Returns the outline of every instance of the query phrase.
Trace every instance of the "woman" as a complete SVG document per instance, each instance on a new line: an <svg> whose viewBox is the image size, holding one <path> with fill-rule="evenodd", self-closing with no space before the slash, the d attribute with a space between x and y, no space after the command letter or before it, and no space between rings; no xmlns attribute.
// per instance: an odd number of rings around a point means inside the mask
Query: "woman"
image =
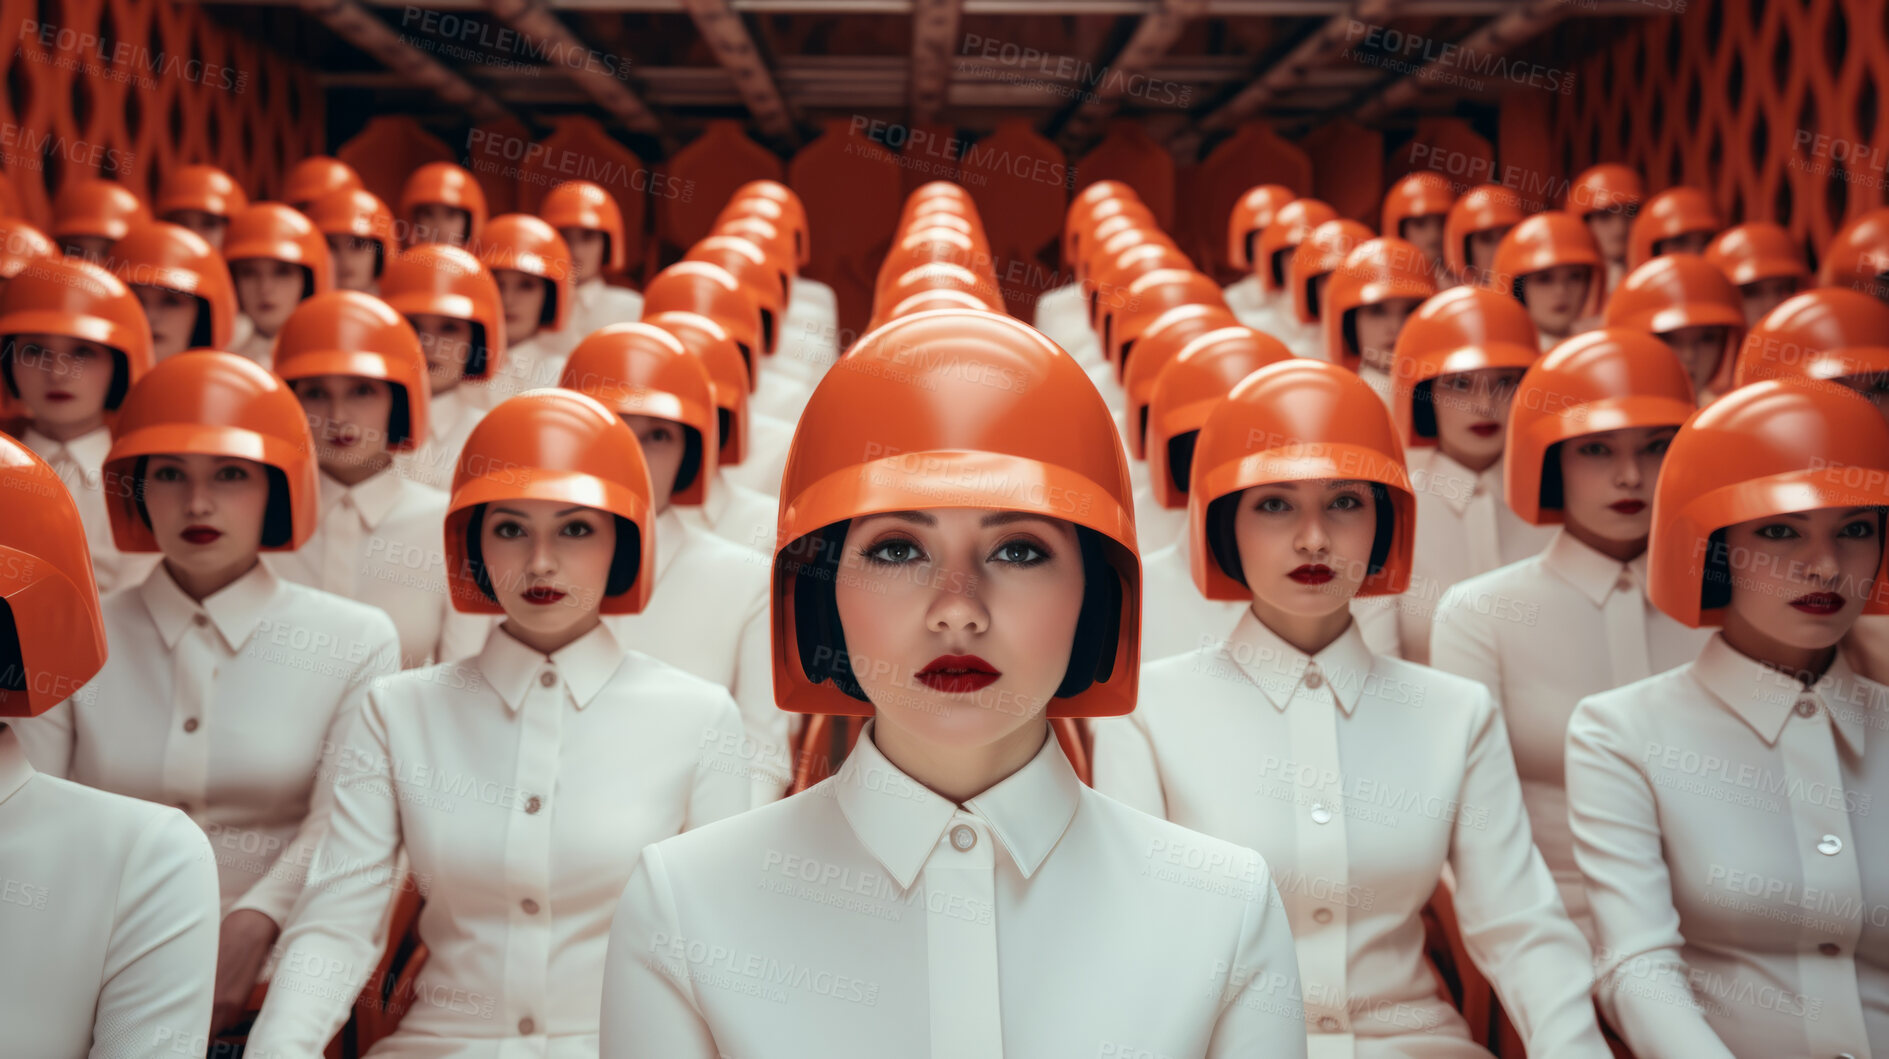
<svg viewBox="0 0 1889 1059"><path fill-rule="evenodd" d="M250 205L231 220L223 252L234 283L239 308L251 326L250 338L230 350L270 368L274 338L301 301L334 288L332 268L325 238L303 214L280 203L264 202Z"/></svg>
<svg viewBox="0 0 1889 1059"><path fill-rule="evenodd" d="M571 254L555 230L539 218L523 214L508 214L494 219L484 230L478 242L480 261L496 281L505 318L506 350L505 360L484 387L489 408L525 390L555 386L566 356L581 336L570 326L573 302Z"/></svg>
<svg viewBox="0 0 1889 1059"><path fill-rule="evenodd" d="M1659 256L1671 254L1700 255L1724 226L1721 218L1709 195L1701 189L1678 185L1652 196L1636 213L1629 231L1627 267L1632 270Z"/></svg>
<svg viewBox="0 0 1889 1059"><path fill-rule="evenodd" d="M810 402L789 461L774 578L775 697L784 710L872 717L841 771L808 792L646 849L615 916L605 980L605 1057L805 1056L1092 1056L1120 1048L1207 1057L1304 1055L1304 1028L1290 943L1264 863L1251 852L1137 814L1083 787L1050 732L1049 716L1115 715L1133 708L1140 590L1126 470L1108 411L1076 361L1012 318L969 310L913 314L870 333L829 372ZM1157 974L1120 972L1127 957Z"/></svg>
<svg viewBox="0 0 1889 1059"><path fill-rule="evenodd" d="M1608 301L1603 318L1605 326L1630 328L1654 335L1671 349L1688 371L1701 405L1708 404L1731 387L1734 353L1740 346L1745 328L1743 305L1738 289L1719 270L1695 254L1672 253L1653 258L1630 272Z"/></svg>
<svg viewBox="0 0 1889 1059"><path fill-rule="evenodd" d="M154 359L160 361L191 348L226 350L249 339L247 318L238 316L235 288L225 259L206 241L183 226L154 221L134 229L111 247L112 271L130 288L143 308L152 333Z"/></svg>
<svg viewBox="0 0 1889 1059"><path fill-rule="evenodd" d="M1447 276L1444 258L1444 234L1447 216L1457 197L1455 188L1447 177L1433 170L1409 173L1401 178L1385 193L1380 212L1380 232L1383 237L1401 239L1418 246L1429 264L1433 282Z"/></svg>
<svg viewBox="0 0 1889 1059"><path fill-rule="evenodd" d="M1392 370L1396 340L1407 320L1423 301L1437 293L1433 266L1423 250L1401 238L1387 237L1367 241L1352 251L1330 277L1324 293L1322 311L1325 360L1355 370L1388 406L1393 399Z"/></svg>
<svg viewBox="0 0 1889 1059"><path fill-rule="evenodd" d="M324 237L334 269L335 287L378 295L382 276L388 263L398 251L393 214L389 207L376 196L362 188L343 188L322 196L309 206L307 216Z"/></svg>
<svg viewBox="0 0 1889 1059"><path fill-rule="evenodd" d="M1446 217L1444 237L1444 261L1455 282L1462 285L1486 286L1494 264L1494 255L1502 240L1512 228L1521 223L1526 215L1521 197L1512 189L1498 184L1486 184L1471 189L1455 201Z"/></svg>
<svg viewBox="0 0 1889 1059"><path fill-rule="evenodd" d="M1374 238L1371 229L1358 222L1340 218L1320 224L1294 250L1291 260L1291 296L1296 329L1280 336L1298 356L1314 359L1327 359L1328 345L1324 317L1326 290L1331 278L1353 251Z"/></svg>
<svg viewBox="0 0 1889 1059"><path fill-rule="evenodd" d="M1568 833L1563 767L1568 719L1579 699L1674 668L1695 656L1706 635L1677 623L1653 607L1645 596L1647 541L1652 528L1651 503L1667 445L1695 406L1690 381L1672 354L1653 338L1624 328L1588 332L1560 345L1528 370L1517 391L1507 429L1504 494L1510 510L1532 526L1560 525L1545 550L1533 557L1460 582L1443 595L1434 619L1430 651L1432 666L1477 681L1494 692L1506 718L1535 842L1556 880L1563 904L1592 944L1593 929Z"/></svg>
<svg viewBox="0 0 1889 1059"><path fill-rule="evenodd" d="M627 267L628 253L622 212L611 194L600 185L585 181L566 181L551 189L539 207L539 217L556 229L571 254L573 286L573 332L580 337L609 324L638 321L642 314L643 298L637 291L605 282L605 274L622 274Z"/></svg>
<svg viewBox="0 0 1889 1059"><path fill-rule="evenodd" d="M596 1054L605 941L615 900L643 845L747 808L750 785L739 769L740 720L725 690L620 645L601 616L636 613L649 597L652 524L647 471L630 428L594 401L566 391L536 391L503 402L476 427L463 452L444 529L454 606L468 613L503 614L478 655L382 681L341 741L331 820L309 884L282 940L285 958L248 1042L250 1056L318 1056L341 1024L382 947L378 934L396 889L389 884L404 853L417 879L430 881L417 930L430 955L418 980L419 1004L369 1054L382 1059L532 1055L575 1059Z"/></svg>
<svg viewBox="0 0 1889 1059"><path fill-rule="evenodd" d="M453 163L440 161L425 164L412 172L403 184L399 204L399 219L406 227L402 240L406 247L437 243L463 247L473 246L483 237L487 214L487 206L483 190L472 173Z"/></svg>
<svg viewBox="0 0 1889 1059"><path fill-rule="evenodd" d="M331 753L371 681L398 668L398 642L392 623L373 607L277 579L258 553L295 549L314 529L316 483L309 431L288 386L246 359L222 352L192 350L153 367L125 399L103 470L113 536L123 552L162 552L163 560L143 581L105 597L102 606L112 656L98 675L54 709L18 729L30 760L42 772L180 808L208 833L217 858L222 914L213 1034L238 1018L302 884L325 814Z"/></svg>
<svg viewBox="0 0 1889 1059"><path fill-rule="evenodd" d="M1755 326L1760 319L1792 296L1811 287L1813 279L1801 245L1780 225L1769 222L1750 222L1730 227L1719 233L1701 255L1739 289L1747 326Z"/></svg>
<svg viewBox="0 0 1889 1059"><path fill-rule="evenodd" d="M489 406L485 386L499 368L507 346L502 300L496 283L477 257L465 250L442 244L425 244L400 253L390 262L382 281L382 298L411 323L425 352L430 395L428 427L417 448L395 456L401 475L443 491L450 488L460 449Z"/></svg>
<svg viewBox="0 0 1889 1059"><path fill-rule="evenodd" d="M211 165L186 165L167 171L161 181L154 202L154 211L160 220L183 227L197 235L214 250L221 250L230 219L249 204L248 197L236 179L226 171Z"/></svg>
<svg viewBox="0 0 1889 1059"><path fill-rule="evenodd" d="M1095 787L1143 810L1224 840L1257 847L1275 868L1297 948L1313 1056L1487 1058L1438 986L1424 955L1421 914L1446 869L1454 871L1454 905L1469 953L1493 985L1531 1054L1607 1056L1589 997L1588 948L1564 911L1531 837L1501 713L1480 684L1369 652L1348 605L1355 596L1399 593L1411 573L1415 501L1389 414L1364 381L1336 365L1289 360L1254 372L1214 411L1196 447L1190 517L1196 585L1214 599L1245 595L1251 605L1227 639L1149 666L1143 673L1140 712L1095 726Z"/></svg>
<svg viewBox="0 0 1889 1059"><path fill-rule="evenodd" d="M1636 1055L1708 1058L1880 1054L1889 1048L1889 940L1879 911L1889 902L1882 828L1867 815L1889 797L1889 772L1866 755L1889 726L1889 688L1858 676L1836 648L1861 615L1886 613L1883 532L1889 493L1889 426L1868 402L1832 384L1777 379L1739 388L1692 417L1672 441L1655 496L1648 569L1652 602L1681 625L1719 628L1690 664L1581 701L1569 722L1566 770L1573 847L1597 927L1599 1005Z"/></svg>
<svg viewBox="0 0 1889 1059"><path fill-rule="evenodd" d="M1631 224L1645 196L1644 182L1638 171L1616 163L1603 163L1584 170L1570 183L1561 208L1580 218L1594 239L1606 264L1602 299L1614 290L1627 271L1628 243Z"/></svg>
<svg viewBox="0 0 1889 1059"><path fill-rule="evenodd" d="M1541 351L1545 353L1595 317L1600 310L1603 257L1587 226L1571 214L1550 211L1530 217L1509 231L1497 247L1493 267L1496 288L1510 293L1525 306L1539 334Z"/></svg>

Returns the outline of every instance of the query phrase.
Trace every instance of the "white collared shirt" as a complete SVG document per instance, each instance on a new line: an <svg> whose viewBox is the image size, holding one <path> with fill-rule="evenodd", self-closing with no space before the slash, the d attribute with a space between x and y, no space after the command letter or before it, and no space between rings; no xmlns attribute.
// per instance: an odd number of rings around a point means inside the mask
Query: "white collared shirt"
<svg viewBox="0 0 1889 1059"><path fill-rule="evenodd" d="M837 305L831 288L811 280L795 279L790 286L790 298L780 319L776 321L779 340L774 355L763 356L758 387L750 398L750 410L795 423L813 390L840 355L841 334L837 323Z"/></svg>
<svg viewBox="0 0 1889 1059"><path fill-rule="evenodd" d="M399 634L403 669L469 656L478 650L487 624L452 609L446 577L443 530L448 498L443 491L405 479L391 466L350 487L324 473L320 477L320 514L317 529L298 551L265 555L264 559L281 578L376 607L388 615Z"/></svg>
<svg viewBox="0 0 1889 1059"><path fill-rule="evenodd" d="M606 940L617 897L644 845L747 808L750 788L732 752L743 734L726 691L618 644L600 625L547 658L496 628L478 656L401 674L378 685L343 740L335 771L334 808L310 880L279 943L286 953L248 1042L251 1059L317 1057L341 1025L383 946L376 935L399 882L395 867L403 850L426 901L417 928L430 953L418 980L418 999L376 1056L477 1059L577 1059L595 1054Z"/></svg>
<svg viewBox="0 0 1889 1059"><path fill-rule="evenodd" d="M570 352L577 344L571 338L575 331L568 326L563 332L539 331L529 338L509 343L497 371L478 387L476 394L484 399L484 407L489 410L511 397L528 390L556 387Z"/></svg>
<svg viewBox="0 0 1889 1059"><path fill-rule="evenodd" d="M36 773L7 724L0 722L0 954L0 1024L5 1027L5 1053L35 1059L142 1059L156 1054L203 1055L207 1044L218 937L217 870L204 834L178 811Z"/></svg>
<svg viewBox="0 0 1889 1059"><path fill-rule="evenodd" d="M1636 1055L1697 1057L1889 1055L1889 840L1871 811L1889 803L1889 755L1866 756L1866 743L1889 738L1889 688L1857 676L1841 655L1810 689L1740 653L1715 634L1688 665L1580 701L1569 724L1566 775L1575 857L1582 872L1599 938L1597 997Z"/></svg>
<svg viewBox="0 0 1889 1059"><path fill-rule="evenodd" d="M1608 1055L1590 1002L1589 949L1562 909L1553 881L1532 843L1500 711L1485 688L1461 678L1368 652L1355 622L1316 657L1306 657L1248 613L1227 642L1144 667L1137 712L1094 723L1096 789L1190 828L1258 849L1273 867L1295 936L1315 1056L1485 1056L1446 997L1440 997L1425 956L1421 915L1447 865L1455 875L1454 905L1466 945L1534 1055Z"/></svg>
<svg viewBox="0 0 1889 1059"><path fill-rule="evenodd" d="M246 335L232 342L230 352L247 358L267 369L273 369L273 352L276 338L264 335L255 329L252 321Z"/></svg>
<svg viewBox="0 0 1889 1059"><path fill-rule="evenodd" d="M482 384L462 383L451 390L431 396L428 408L428 435L416 449L395 454L394 468L400 475L416 483L449 493L457 463L469 435L486 413L486 391Z"/></svg>
<svg viewBox="0 0 1889 1059"><path fill-rule="evenodd" d="M1104 362L1103 353L1090 327L1088 309L1079 284L1071 283L1045 291L1038 299L1034 315L1034 327L1070 354L1086 370Z"/></svg>
<svg viewBox="0 0 1889 1059"><path fill-rule="evenodd" d="M1472 472L1434 446L1410 448L1406 455L1416 502L1416 526L1412 575L1408 589L1397 601L1404 658L1421 663L1429 662L1429 641L1434 612L1444 593L1463 580L1531 557L1548 547L1557 527L1530 525L1507 506L1503 491L1503 462L1499 459L1481 472Z"/></svg>
<svg viewBox="0 0 1889 1059"><path fill-rule="evenodd" d="M1361 364L1357 374L1384 403L1387 410L1394 411L1395 398L1393 381L1389 374L1379 369Z"/></svg>
<svg viewBox="0 0 1889 1059"><path fill-rule="evenodd" d="M158 553L119 552L113 536L104 491L103 465L112 445L109 427L102 427L62 443L29 427L19 439L52 467L73 497L84 528L100 595L142 581L162 558Z"/></svg>
<svg viewBox="0 0 1889 1059"><path fill-rule="evenodd" d="M598 276L576 285L572 316L566 327L579 336L587 336L596 330L613 324L639 321L642 316L643 298L640 293L628 288L611 284Z"/></svg>
<svg viewBox="0 0 1889 1059"><path fill-rule="evenodd" d="M94 787L178 807L207 832L217 859L223 912L252 907L282 924L299 890L319 833L329 787L317 779L372 680L398 669L398 640L390 619L375 608L279 579L261 563L199 604L184 594L162 564L142 583L107 596L101 603L111 657L93 679L43 716L13 723L36 768Z"/></svg>
<svg viewBox="0 0 1889 1059"><path fill-rule="evenodd" d="M1493 692L1503 711L1536 845L1555 878L1565 907L1593 944L1592 923L1569 835L1564 766L1568 720L1580 699L1680 666L1695 658L1712 630L1687 628L1652 605L1646 596L1646 553L1626 563L1609 558L1560 528L1541 554L1458 583L1443 596L1433 622L1431 665L1477 681Z"/></svg>
<svg viewBox="0 0 1889 1059"><path fill-rule="evenodd" d="M926 789L894 766L875 746L870 722L837 775L798 795L645 849L616 914L605 975L602 1055L608 1059L710 1059L716 1056L935 1059L1087 1059L1094 1056L1303 1057L1305 1034L1292 946L1265 861L1250 851L1164 823L1100 795L1081 784L1052 737L1023 768L961 806Z"/></svg>
<svg viewBox="0 0 1889 1059"><path fill-rule="evenodd" d="M741 464L723 467L722 474L729 480L771 497L779 497L785 465L795 429L793 423L750 411L745 458Z"/></svg>
<svg viewBox="0 0 1889 1059"><path fill-rule="evenodd" d="M765 553L771 561L778 529L778 498L729 480L722 469L717 469L705 504L673 508L686 526L711 532L722 539Z"/></svg>

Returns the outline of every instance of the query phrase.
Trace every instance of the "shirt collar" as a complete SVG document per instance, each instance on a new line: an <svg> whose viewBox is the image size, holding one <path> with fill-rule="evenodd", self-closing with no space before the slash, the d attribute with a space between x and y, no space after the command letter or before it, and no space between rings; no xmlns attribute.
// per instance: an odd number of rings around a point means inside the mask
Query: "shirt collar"
<svg viewBox="0 0 1889 1059"><path fill-rule="evenodd" d="M911 888L959 808L906 775L886 758L873 741L874 720L867 722L857 743L833 781L840 809L852 830L869 852L905 888ZM1066 831L1079 805L1081 785L1052 732L1026 766L966 803L963 810L985 821L1027 880L1034 875Z"/></svg>
<svg viewBox="0 0 1889 1059"><path fill-rule="evenodd" d="M1824 674L1808 690L1795 678L1746 656L1729 646L1721 632L1711 637L1692 666L1693 676L1769 745L1776 745L1784 726L1796 716L1794 706L1808 694L1830 711L1835 729L1854 754L1862 755L1869 714L1889 707L1889 688L1856 675L1840 649Z"/></svg>
<svg viewBox="0 0 1889 1059"><path fill-rule="evenodd" d="M1269 629L1248 606L1223 649L1233 663L1255 683L1275 709L1284 712L1315 663L1342 711L1348 716L1354 711L1375 661L1365 644L1355 618L1338 638L1314 656L1308 656Z"/></svg>
<svg viewBox="0 0 1889 1059"><path fill-rule="evenodd" d="M548 657L520 642L500 625L494 625L477 660L481 673L513 714L520 709L532 685L547 669L556 670L577 709L582 710L594 699L624 661L625 653L607 626L601 623Z"/></svg>
<svg viewBox="0 0 1889 1059"><path fill-rule="evenodd" d="M368 529L375 529L399 503L407 481L399 475L391 464L353 486L346 485L323 472L319 477L323 520L330 518L335 508L348 499Z"/></svg>
<svg viewBox="0 0 1889 1059"><path fill-rule="evenodd" d="M1623 569L1632 576L1635 586L1645 593L1647 556L1645 552L1624 563L1600 552L1575 537L1564 526L1557 529L1543 555L1543 563L1552 572L1575 587L1597 607L1604 605L1607 598L1618 586Z"/></svg>
<svg viewBox="0 0 1889 1059"><path fill-rule="evenodd" d="M27 429L21 440L50 465L56 466L61 459L70 459L78 468L88 488L99 488L103 463L108 455L112 444L109 427L101 427L65 442L58 441L33 429Z"/></svg>
<svg viewBox="0 0 1889 1059"><path fill-rule="evenodd" d="M14 730L4 722L0 722L0 805L4 803L31 779L36 772L25 755Z"/></svg>
<svg viewBox="0 0 1889 1059"><path fill-rule="evenodd" d="M167 647L174 649L184 633L200 614L216 628L230 652L239 650L261 623L277 599L282 584L265 562L258 561L249 571L200 602L192 600L177 584L164 563L160 562L139 587L141 597Z"/></svg>
<svg viewBox="0 0 1889 1059"><path fill-rule="evenodd" d="M1426 491L1443 499L1458 516L1462 515L1475 497L1483 493L1490 493L1499 506L1503 500L1502 483L1503 462L1499 459L1481 472L1474 472L1447 455L1436 445L1423 450L1429 455L1426 460L1412 468L1423 480L1413 480L1413 485L1420 493Z"/></svg>

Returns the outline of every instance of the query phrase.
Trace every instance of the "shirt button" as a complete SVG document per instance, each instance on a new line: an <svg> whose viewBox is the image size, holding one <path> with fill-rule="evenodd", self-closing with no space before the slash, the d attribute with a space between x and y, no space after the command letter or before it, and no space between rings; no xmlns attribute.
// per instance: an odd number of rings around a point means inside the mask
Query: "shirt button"
<svg viewBox="0 0 1889 1059"><path fill-rule="evenodd" d="M960 824L952 828L950 835L950 842L953 847L961 852L971 850L975 845L977 838L975 830L966 824Z"/></svg>
<svg viewBox="0 0 1889 1059"><path fill-rule="evenodd" d="M1843 843L1840 837L1832 834L1825 834L1821 839L1816 847L1819 852L1827 856L1833 856L1841 852Z"/></svg>
<svg viewBox="0 0 1889 1059"><path fill-rule="evenodd" d="M1331 922L1333 918L1333 913L1328 908L1320 908L1315 910L1313 917L1316 923L1327 924Z"/></svg>
<svg viewBox="0 0 1889 1059"><path fill-rule="evenodd" d="M1319 1019L1318 1024L1320 1030L1324 1032L1335 1032L1339 1029L1339 1024L1337 1020L1330 1016L1324 1016Z"/></svg>
<svg viewBox="0 0 1889 1059"><path fill-rule="evenodd" d="M1798 699L1795 706L1795 711L1798 716L1808 718L1814 716L1817 711L1817 702L1813 699L1807 697Z"/></svg>
<svg viewBox="0 0 1889 1059"><path fill-rule="evenodd" d="M538 796L531 796L526 803L525 810L528 814L535 814L539 812L542 807L542 799Z"/></svg>
<svg viewBox="0 0 1889 1059"><path fill-rule="evenodd" d="M1332 818L1332 814L1329 808L1320 803L1315 803L1310 809L1310 817L1314 823L1322 825L1328 823Z"/></svg>
<svg viewBox="0 0 1889 1059"><path fill-rule="evenodd" d="M1837 956L1841 954L1841 950L1840 946L1834 943L1826 942L1819 945L1818 951L1825 956Z"/></svg>
<svg viewBox="0 0 1889 1059"><path fill-rule="evenodd" d="M194 733L199 727L199 718L192 717L185 720L182 726L184 732L189 733Z"/></svg>
<svg viewBox="0 0 1889 1059"><path fill-rule="evenodd" d="M547 688L553 687L557 682L557 678L555 672L547 670L541 673L539 680L540 685Z"/></svg>
<svg viewBox="0 0 1889 1059"><path fill-rule="evenodd" d="M1314 665L1307 668L1303 678L1306 688L1317 689L1323 685L1324 679L1319 669Z"/></svg>
<svg viewBox="0 0 1889 1059"><path fill-rule="evenodd" d="M518 1024L518 1030L521 1035L531 1035L535 1032L536 1026L534 1020L529 1017L521 1018Z"/></svg>
<svg viewBox="0 0 1889 1059"><path fill-rule="evenodd" d="M202 613L197 613L192 618L193 624L200 627L208 624L208 619L206 614Z"/></svg>
<svg viewBox="0 0 1889 1059"><path fill-rule="evenodd" d="M525 913L535 915L539 910L539 905L534 899L526 898L521 901L521 908Z"/></svg>

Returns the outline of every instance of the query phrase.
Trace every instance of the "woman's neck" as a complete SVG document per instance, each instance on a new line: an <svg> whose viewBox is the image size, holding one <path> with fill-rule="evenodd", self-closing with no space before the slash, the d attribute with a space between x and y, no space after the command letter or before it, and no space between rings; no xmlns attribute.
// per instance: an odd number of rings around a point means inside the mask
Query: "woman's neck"
<svg viewBox="0 0 1889 1059"><path fill-rule="evenodd" d="M1813 686L1835 660L1837 649L1834 645L1822 648L1799 647L1781 642L1743 619L1735 610L1728 608L1721 633L1728 645L1744 656L1796 679L1806 687Z"/></svg>
<svg viewBox="0 0 1889 1059"><path fill-rule="evenodd" d="M1600 536L1571 518L1564 516L1564 527L1570 536L1597 552L1622 563L1627 563L1644 553L1649 539L1644 537L1623 541Z"/></svg>
<svg viewBox="0 0 1889 1059"><path fill-rule="evenodd" d="M188 571L168 559L164 560L164 566L174 582L184 594L194 601L199 603L221 591L250 572L260 561L253 552L241 563L209 570L197 571Z"/></svg>
<svg viewBox="0 0 1889 1059"><path fill-rule="evenodd" d="M32 428L39 433L62 444L86 435L104 427L104 415L102 411L97 414L77 422L61 424L38 419L32 421Z"/></svg>
<svg viewBox="0 0 1889 1059"><path fill-rule="evenodd" d="M883 755L899 770L938 795L960 805L985 792L1029 764L1051 736L1049 721L1040 717L988 745L972 747L941 746L887 722L883 712L874 725L873 741Z"/></svg>
<svg viewBox="0 0 1889 1059"><path fill-rule="evenodd" d="M1309 656L1315 656L1343 635L1353 621L1348 602L1330 613L1319 615L1306 615L1286 611L1255 595L1251 604L1251 612L1270 631L1295 649Z"/></svg>
<svg viewBox="0 0 1889 1059"><path fill-rule="evenodd" d="M587 620L569 628L552 632L538 632L525 629L509 619L500 624L501 629L520 643L545 656L549 657L588 634L601 623L599 615L593 614Z"/></svg>
<svg viewBox="0 0 1889 1059"><path fill-rule="evenodd" d="M1502 453L1499 451L1489 457L1469 457L1457 451L1452 451L1452 446L1439 443L1439 447L1444 455L1473 473L1479 474L1500 461Z"/></svg>
<svg viewBox="0 0 1889 1059"><path fill-rule="evenodd" d="M327 465L321 468L322 472L345 486L352 487L370 478L391 466L393 458L391 454L383 451L356 463Z"/></svg>

